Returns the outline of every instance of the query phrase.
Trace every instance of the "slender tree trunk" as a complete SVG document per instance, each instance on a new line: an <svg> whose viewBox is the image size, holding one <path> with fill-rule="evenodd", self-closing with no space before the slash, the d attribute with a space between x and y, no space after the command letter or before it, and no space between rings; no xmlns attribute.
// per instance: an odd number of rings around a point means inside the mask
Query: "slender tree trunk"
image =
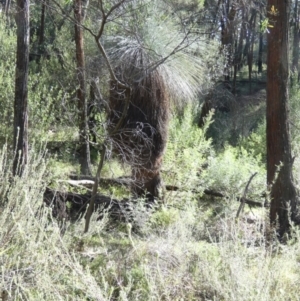
<svg viewBox="0 0 300 301"><path fill-rule="evenodd" d="M250 24L249 28L250 32L249 43L249 49L247 57L248 66L249 82L249 92L251 95L252 91L252 82L253 56L253 52L255 33L256 16L256 12L254 9L250 20Z"/></svg>
<svg viewBox="0 0 300 301"><path fill-rule="evenodd" d="M96 95L95 91L96 87L95 88L96 83L93 81L91 81L90 86L89 100L88 104L88 108L87 113L88 111L88 123L90 139L91 142L96 144L97 142L97 138L96 131L95 126L96 128L96 114L95 109L96 99Z"/></svg>
<svg viewBox="0 0 300 301"><path fill-rule="evenodd" d="M236 88L237 72L241 69L242 65L242 59L243 43L245 38L246 30L246 25L247 21L245 17L246 16L245 12L245 8L243 5L242 12L242 21L239 38L238 40L238 44L236 48L235 54L234 67L234 73L232 87L232 91L234 95L236 92Z"/></svg>
<svg viewBox="0 0 300 301"><path fill-rule="evenodd" d="M10 9L11 4L11 0L6 0L5 5L5 15L8 17Z"/></svg>
<svg viewBox="0 0 300 301"><path fill-rule="evenodd" d="M79 127L79 152L80 156L79 159L80 163L81 173L86 174L91 174L90 161L89 131L88 128L87 106L86 87L85 67L84 48L82 24L82 0L75 0L74 7L74 16L76 21L75 28L76 57L77 68L76 69L76 73L79 86L77 90L78 111Z"/></svg>
<svg viewBox="0 0 300 301"><path fill-rule="evenodd" d="M221 36L221 41L223 48L226 52L227 60L225 68L225 81L229 81L230 79L230 72L232 65L232 58L233 46L234 38L233 40L234 33L234 29L233 22L235 18L237 10L236 5L235 3L232 4L230 9L230 1L228 0L224 5L226 8L221 17L221 29L222 27Z"/></svg>
<svg viewBox="0 0 300 301"><path fill-rule="evenodd" d="M299 80L299 29L298 10L298 0L295 0L294 15L294 19L293 38L293 42L292 61L292 71L296 74Z"/></svg>
<svg viewBox="0 0 300 301"><path fill-rule="evenodd" d="M39 56L37 57L39 58L44 54L45 48L44 44L45 32L45 21L46 7L48 3L48 0L44 0L42 3L42 8L41 15L39 32L38 47Z"/></svg>
<svg viewBox="0 0 300 301"><path fill-rule="evenodd" d="M21 176L23 172L24 166L27 162L28 150L28 92L27 88L28 80L29 49L29 39L30 35L29 26L29 12L30 0L17 0L16 14L17 32L17 57L16 62L15 85L14 115L14 149L16 153L13 164L13 174Z"/></svg>
<svg viewBox="0 0 300 301"><path fill-rule="evenodd" d="M291 217L293 221L296 216L297 203L296 199L297 195L295 187L293 183L292 170L293 159L292 161L288 112L288 81L289 77L288 56L289 1L287 0L268 0L268 5L267 10L270 24L268 37L267 76L267 183L271 187L270 194L271 199L270 218L271 224L275 225L278 220L278 233L281 238L290 228L289 219L288 208L291 207ZM280 169L276 177L276 172L278 168Z"/></svg>
<svg viewBox="0 0 300 301"><path fill-rule="evenodd" d="M262 63L263 47L263 34L262 30L260 30L259 35L259 41L258 58L258 73L262 73L263 68L262 67L263 61ZM260 11L260 24L262 23L263 19L262 13Z"/></svg>

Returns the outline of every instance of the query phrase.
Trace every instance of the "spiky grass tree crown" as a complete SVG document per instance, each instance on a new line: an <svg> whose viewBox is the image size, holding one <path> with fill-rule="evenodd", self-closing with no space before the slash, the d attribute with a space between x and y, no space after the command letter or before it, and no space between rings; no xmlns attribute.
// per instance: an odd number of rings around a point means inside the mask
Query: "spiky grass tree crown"
<svg viewBox="0 0 300 301"><path fill-rule="evenodd" d="M210 74L208 67L208 61L217 50L215 43L209 43L207 39L191 33L191 28L183 28L176 19L175 15L170 14L169 8L164 1L160 0L149 1L141 0L136 1L131 1L122 7L124 11L123 23L114 28L114 34L108 37L106 42L109 47L109 54L114 65L118 67L122 80L132 83L142 82L145 77L155 70L159 73L172 100L177 103L194 99L201 89L207 87L211 81Z"/></svg>

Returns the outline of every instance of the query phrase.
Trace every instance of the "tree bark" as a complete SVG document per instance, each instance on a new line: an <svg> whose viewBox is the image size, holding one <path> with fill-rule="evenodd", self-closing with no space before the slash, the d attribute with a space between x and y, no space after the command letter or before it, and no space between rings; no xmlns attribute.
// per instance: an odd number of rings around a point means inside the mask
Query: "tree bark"
<svg viewBox="0 0 300 301"><path fill-rule="evenodd" d="M263 34L262 30L260 30L259 35L259 39L258 56L258 73L262 73L263 69L263 63L262 59L263 55ZM263 19L262 12L260 12L260 24L262 23Z"/></svg>
<svg viewBox="0 0 300 301"><path fill-rule="evenodd" d="M291 210L291 219L294 220L297 213L297 195L295 187L293 183L292 170L293 159L292 161L288 112L288 83L289 75L288 56L289 0L268 0L268 5L267 10L270 24L268 37L267 74L267 182L270 187L271 206L270 209L270 221L273 226L278 220L278 233L281 238L290 229L289 216L289 207ZM280 169L276 177L277 169Z"/></svg>
<svg viewBox="0 0 300 301"><path fill-rule="evenodd" d="M77 63L76 73L79 86L77 90L78 111L79 129L79 158L81 173L86 174L91 174L90 159L89 132L88 125L87 108L86 85L85 67L84 48L83 34L82 23L82 0L75 0L74 7L74 16L76 21L75 26L75 32L76 54L76 65Z"/></svg>
<svg viewBox="0 0 300 301"><path fill-rule="evenodd" d="M251 17L250 19L249 32L250 30L249 38L249 49L247 57L248 68L249 84L249 92L251 95L252 91L252 81L253 55L253 51L255 35L256 14L256 12L254 9Z"/></svg>
<svg viewBox="0 0 300 301"><path fill-rule="evenodd" d="M242 9L242 14L241 19L242 17L242 23L240 29L240 33L238 41L238 44L235 51L234 58L234 73L232 87L232 93L235 94L236 94L236 87L237 73L240 69L242 66L242 59L243 43L246 33L246 23L248 23L248 20L246 20L247 13L246 15L245 10L245 6L243 6Z"/></svg>
<svg viewBox="0 0 300 301"><path fill-rule="evenodd" d="M48 4L48 0L44 0L42 3L42 8L41 15L39 32L38 43L38 60L44 54L45 50L44 39L45 41L45 21L46 7Z"/></svg>
<svg viewBox="0 0 300 301"><path fill-rule="evenodd" d="M8 17L10 9L11 4L11 0L6 0L5 5L5 15Z"/></svg>
<svg viewBox="0 0 300 301"><path fill-rule="evenodd" d="M229 81L230 79L230 70L232 66L232 59L233 45L234 39L233 41L234 31L234 26L233 22L235 18L237 10L237 5L236 3L230 4L231 0L227 0L227 2L223 4L224 9L223 14L220 21L221 27L221 41L223 49L226 51L226 55L227 59L226 58L225 73L225 81Z"/></svg>
<svg viewBox="0 0 300 301"><path fill-rule="evenodd" d="M297 76L299 80L299 29L298 10L298 0L295 0L294 14L293 19L294 19L293 38L293 42L292 61L292 70Z"/></svg>
<svg viewBox="0 0 300 301"><path fill-rule="evenodd" d="M16 152L13 164L13 174L21 176L23 172L24 167L27 162L28 152L28 79L29 49L29 40L30 36L29 23L29 12L30 0L18 0L16 8L17 38L17 55L16 62L15 85L14 115L14 149Z"/></svg>

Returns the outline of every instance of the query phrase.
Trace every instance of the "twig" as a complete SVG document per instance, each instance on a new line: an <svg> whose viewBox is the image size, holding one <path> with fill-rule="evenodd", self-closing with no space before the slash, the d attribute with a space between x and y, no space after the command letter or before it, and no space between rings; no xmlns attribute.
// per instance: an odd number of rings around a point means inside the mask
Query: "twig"
<svg viewBox="0 0 300 301"><path fill-rule="evenodd" d="M246 199L246 195L250 184L253 178L256 176L257 172L255 172L250 178L245 188L243 196L241 199L241 202L239 208L237 212L236 218L238 218L240 213L243 209L245 205Z"/></svg>
<svg viewBox="0 0 300 301"><path fill-rule="evenodd" d="M104 161L106 153L106 146L104 143L101 154L101 159L99 163L97 171L93 188L92 193L91 199L90 200L89 205L85 218L86 219L85 224L84 233L87 233L89 229L90 220L93 212L94 210L94 206L98 188L99 183L100 179L101 172L104 164Z"/></svg>

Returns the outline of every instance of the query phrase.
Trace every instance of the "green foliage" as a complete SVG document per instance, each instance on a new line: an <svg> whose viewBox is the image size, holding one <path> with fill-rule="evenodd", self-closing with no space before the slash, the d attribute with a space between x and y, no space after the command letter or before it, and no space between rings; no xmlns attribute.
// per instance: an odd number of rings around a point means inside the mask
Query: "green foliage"
<svg viewBox="0 0 300 301"><path fill-rule="evenodd" d="M1 106L0 115L1 124L0 127L0 142L2 139L2 143L6 138L11 138L12 134L13 114L13 102L14 98L15 76L15 54L16 44L15 29L7 27L5 20L1 17L0 24L0 45L1 43L0 52L0 108Z"/></svg>
<svg viewBox="0 0 300 301"><path fill-rule="evenodd" d="M193 187L200 191L205 187L203 180L207 178L203 175L207 172L203 169L203 165L206 163L209 156L213 152L211 144L211 140L207 140L205 136L206 131L211 122L212 115L209 116L203 129L198 128L193 121L195 118L195 108L189 106L185 109L181 118L172 118L170 125L170 129L168 143L166 153L164 157L164 161L163 170L169 184L176 185L188 190ZM201 177L198 176L201 172Z"/></svg>
<svg viewBox="0 0 300 301"><path fill-rule="evenodd" d="M222 65L220 54L218 60L212 59L213 53L217 53L218 43L209 40L203 36L201 40L193 31L181 28L182 23L179 17L169 11L169 6L162 1L157 0L155 1L133 1L124 6L124 14L129 16L120 27L108 27L108 31L109 35L106 36L107 51L114 66L120 66L131 63L132 58L139 57L135 55L142 51L143 57L144 72L158 68L159 71L174 102L180 103L195 99L200 89L206 88L212 84L212 74L211 70L219 68L214 68L213 64Z"/></svg>
<svg viewBox="0 0 300 301"><path fill-rule="evenodd" d="M226 146L224 151L217 155L214 159L212 156L209 160L207 171L207 176L212 180L210 187L218 191L226 192L230 195L236 195L241 196L251 175L256 172L258 173L253 180L248 191L248 195L251 196L259 197L266 189L265 185L266 173L264 166L263 166L259 157L254 157L253 154L241 147L239 149L230 146Z"/></svg>
<svg viewBox="0 0 300 301"><path fill-rule="evenodd" d="M49 168L42 157L43 153L39 155L30 154L31 159L22 178L11 179L11 165L4 148L0 155L0 201L0 263L3 271L0 276L1 288L7 290L12 300L91 300L95 301L100 300L175 300L248 300L285 301L287 296L291 300L297 300L300 275L298 265L300 248L298 242L300 235L295 228L292 242L283 247L269 241L267 246L264 236L265 228L263 211L255 213L253 224L248 224L246 216L237 221L235 217L237 203L232 201L227 202L228 209L225 214L219 214L213 218L210 207L206 209L200 199L195 200L188 193L182 197L180 208L166 206L154 213L146 223L140 223L139 231L135 232L130 228L112 227L106 214L101 222L93 215L89 234L82 234L84 219L71 225L65 220L65 231L62 235L57 221L51 217L51 209L42 207L41 202L45 185L52 180L47 175ZM182 169L186 176L195 179L196 188L202 176L211 180L210 185L218 190L224 188L230 194L240 194L252 171L256 171L261 164L242 148L238 149L228 146L223 153L216 154L212 151L210 142L205 139L203 130L198 129L192 122L194 113L189 107L181 117L173 120L169 156L173 153L173 159L165 162L178 174L181 166L176 162L177 158L189 171ZM249 195L257 195L262 183L262 178L259 173L250 186ZM197 177L195 170L197 165L208 161L208 167ZM180 153L186 148L190 149L190 155L185 159L193 162L185 162ZM143 212L135 209L133 218L137 221L142 217ZM183 187L193 189L186 182ZM202 159L196 162L198 155Z"/></svg>
<svg viewBox="0 0 300 301"><path fill-rule="evenodd" d="M266 163L266 121L263 121L257 128L254 132L251 133L248 137L241 139L239 144L242 148L246 149L248 153L252 155L255 158L260 159L262 163Z"/></svg>
<svg viewBox="0 0 300 301"><path fill-rule="evenodd" d="M299 102L300 92L300 86L298 82L297 75L292 75L291 80L293 84L292 85L290 91L289 105L290 119L290 124L292 140L293 148L297 153L300 143L300 106Z"/></svg>
<svg viewBox="0 0 300 301"><path fill-rule="evenodd" d="M154 225L158 228L162 229L166 228L177 221L178 219L178 211L175 209L168 209L164 207L162 209L154 213L151 217L150 223Z"/></svg>
<svg viewBox="0 0 300 301"><path fill-rule="evenodd" d="M7 290L12 300L83 300L90 299L97 300L102 294L91 274L82 267L79 262L68 249L68 245L63 240L57 222L51 218L51 209L42 207L43 194L47 180L45 174L47 167L43 158L43 153L38 155L30 154L30 159L22 177L11 178L12 163L7 158L7 153L3 149L0 153L0 173L1 177L0 192L1 196L0 203L0 261L1 271L0 280L2 288Z"/></svg>
<svg viewBox="0 0 300 301"><path fill-rule="evenodd" d="M256 126L261 112L247 109L244 116L239 110L218 124L224 147L216 151L207 135L213 116L209 116L204 127L200 130L194 123L197 110L190 105L171 119L168 145L163 163L163 177L166 184L178 186L178 191L166 193L166 204L155 212L145 210L144 200L139 200L131 213L132 224L112 223L106 213L101 221L93 214L89 233L83 234L84 219L71 224L66 220L57 220L52 217L52 210L43 206L43 193L48 185L70 190L63 181L72 172L78 172L78 166L74 162L75 151L74 142L78 138L76 117L77 113L75 97L74 61L73 24L66 22L59 31L55 26L63 17L48 10L47 25L53 17L53 23L46 31L54 40L46 40L45 47L49 55L38 62L30 62L29 105L30 138L39 142L51 141L49 147L52 158L46 163L47 155L30 144L29 162L22 177L12 178L11 154L5 144L0 153L0 289L8 292L10 300L87 300L91 301L172 300L251 300L282 301L299 299L299 274L300 232L295 228L286 246L280 246L274 241L264 239L268 228L264 221L268 213L261 208L235 219L237 207L236 196L241 196L250 177L255 172L259 172L251 183L247 196L258 201L265 188L265 123ZM124 18L110 23L103 39L107 47L119 45L130 51L136 47L144 47L154 63L167 56L182 39L182 28L165 4L171 1L128 1L116 12ZM212 77L211 70L218 70L221 60L211 67L214 60L212 53L218 53L216 45L195 41L192 47L165 60L164 75L172 96L193 99L200 86L210 86ZM0 69L1 139L11 135L14 92L15 30L7 28L0 20ZM86 41L87 66L94 67L87 72L90 79L100 76L99 85L104 96L108 94L108 76L90 36ZM298 155L300 142L299 87L295 84L291 91L291 119L294 153ZM113 178L130 174L130 170L113 159L105 163L102 176ZM203 189L214 189L229 196L228 200L204 202ZM99 24L99 11L93 6L93 11L85 23L95 29ZM122 198L129 191L109 186L105 193ZM33 26L38 24L40 2L35 1ZM203 1L180 1L172 1L184 8L196 3L202 5ZM238 147L230 146L226 143L233 131ZM141 8L142 3L145 10L131 11L127 8ZM105 10L111 8L111 2L105 1ZM99 114L99 124L103 124L103 116ZM295 170L300 165L296 156ZM242 139L241 125L245 125ZM99 134L103 135L104 130L99 128ZM63 5L71 1L61 0Z"/></svg>
<svg viewBox="0 0 300 301"><path fill-rule="evenodd" d="M210 139L207 139L205 134L211 123L212 114L207 118L206 125L201 129L196 126L193 122L195 116L192 107L188 107L184 112L181 118L174 118L171 122L169 140L164 160L163 170L167 183L173 185L181 187L181 189L188 191L192 190L200 192L207 188L213 189L231 195L242 195L244 189L250 177L255 172L259 173L253 180L248 193L252 196L259 197L265 189L265 179L266 173L262 156L265 155L265 140L264 125L260 126L257 132L255 132L242 142L239 147L226 146L225 149L216 154L213 148Z"/></svg>
<svg viewBox="0 0 300 301"><path fill-rule="evenodd" d="M293 166L294 170L294 179L299 189L299 183L300 179L298 175L300 171L299 167L300 167L299 161L300 161L299 157L300 151L300 108L299 104L300 90L300 86L298 80L298 75L294 73L291 77L291 83L292 83L290 91L289 106L290 120L289 124L291 133L291 139L293 155L295 159Z"/></svg>

